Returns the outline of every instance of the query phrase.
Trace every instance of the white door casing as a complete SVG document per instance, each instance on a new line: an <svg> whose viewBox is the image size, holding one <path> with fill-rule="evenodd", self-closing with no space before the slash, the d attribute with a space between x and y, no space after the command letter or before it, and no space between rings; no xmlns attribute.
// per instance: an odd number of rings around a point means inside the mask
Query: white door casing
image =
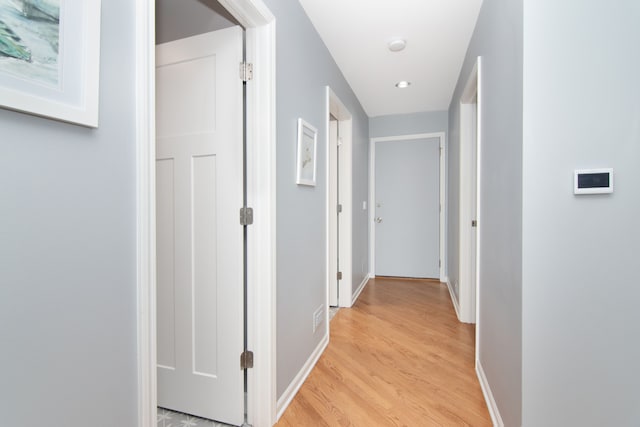
<svg viewBox="0 0 640 427"><path fill-rule="evenodd" d="M480 292L479 271L481 266L478 262L480 258L480 232L482 225L480 214L480 199L481 134L480 129L481 103L480 81L481 59L480 56L471 72L462 94L460 104L460 183L459 220L459 293L457 303L459 321L467 323L478 323L477 309Z"/></svg>
<svg viewBox="0 0 640 427"><path fill-rule="evenodd" d="M334 249L329 251L328 262L328 279L329 299L328 306L338 306L339 288L339 280L337 279L339 250L338 241L339 227L337 209L335 210L329 209L328 216L331 216L328 221L329 245ZM333 166L338 164L337 158L338 142L338 121L330 119L329 124L328 143L329 157L329 166L330 172L328 175L330 189L338 189L338 174L334 170ZM331 197L334 198L337 196L330 191ZM335 206L337 202L328 204Z"/></svg>
<svg viewBox="0 0 640 427"><path fill-rule="evenodd" d="M374 207L376 228L376 271L377 275L424 278L439 278L440 241L439 232L439 162L440 142L438 138L382 141L376 143L375 187L376 191Z"/></svg>
<svg viewBox="0 0 640 427"><path fill-rule="evenodd" d="M275 350L275 180L275 75L275 17L262 0L220 0L221 4L234 16L246 30L246 59L254 65L253 79L246 83L247 101L247 202L258 212L247 241L248 259L247 344L254 352L254 368L247 371L247 422L255 427L270 427L276 420ZM136 184L137 320L137 337L138 427L154 426L157 422L156 315L156 276L155 147L155 3L148 0L135 0L136 84Z"/></svg>
<svg viewBox="0 0 640 427"><path fill-rule="evenodd" d="M238 219L238 212L243 203L243 107L242 82L238 75L238 65L242 60L242 28L234 27L159 45L156 51L156 132L157 244L158 406L238 425L244 421L244 377L238 360L244 345L243 285L243 230Z"/></svg>
<svg viewBox="0 0 640 427"><path fill-rule="evenodd" d="M333 305L332 292L336 295L338 307L351 307L353 303L352 268L352 124L351 114L334 92L327 86L326 91L327 173L327 306ZM330 118L331 114L338 120L340 139L331 141ZM337 272L337 253L340 253L340 270L342 274L342 280L338 281L338 287L332 289L336 282ZM339 195L342 212L336 216ZM340 161L338 165L338 148L340 153ZM337 149L335 144L340 145Z"/></svg>

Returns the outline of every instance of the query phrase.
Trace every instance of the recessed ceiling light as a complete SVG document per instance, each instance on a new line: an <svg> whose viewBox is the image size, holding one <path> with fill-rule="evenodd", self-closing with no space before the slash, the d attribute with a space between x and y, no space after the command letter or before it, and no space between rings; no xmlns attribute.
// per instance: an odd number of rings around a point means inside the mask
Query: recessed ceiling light
<svg viewBox="0 0 640 427"><path fill-rule="evenodd" d="M401 81L395 84L397 85L394 85L398 88L402 88L400 89L406 88L411 85L411 82L405 81Z"/></svg>
<svg viewBox="0 0 640 427"><path fill-rule="evenodd" d="M391 40L388 44L388 49L393 52L395 52L402 51L406 46L406 41L402 39L393 39L395 40Z"/></svg>

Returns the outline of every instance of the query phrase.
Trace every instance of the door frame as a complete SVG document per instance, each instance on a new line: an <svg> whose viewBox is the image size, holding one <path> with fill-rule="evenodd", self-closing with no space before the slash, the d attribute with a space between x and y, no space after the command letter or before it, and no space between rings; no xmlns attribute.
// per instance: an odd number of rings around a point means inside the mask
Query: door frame
<svg viewBox="0 0 640 427"><path fill-rule="evenodd" d="M481 218L481 194L480 190L482 148L481 139L481 57L478 57L466 83L460 99L460 177L459 224L459 321L466 323L476 323L476 335L478 331L478 306L481 288L480 283L480 244L482 223ZM477 222L475 255L473 252L471 234L472 230L471 222L474 218ZM471 174L474 147L476 151L476 177ZM474 209L472 198L474 185L476 194L476 218L471 217ZM476 276L472 278L472 256L475 256ZM479 342L476 336L476 351L478 351Z"/></svg>
<svg viewBox="0 0 640 427"><path fill-rule="evenodd" d="M248 422L256 427L271 426L275 421L276 408L275 367L275 277L276 271L275 256L275 140L275 18L262 0L218 0L246 29L246 59L254 64L253 79L247 83L247 202L257 212L247 242L248 259L247 322L248 347L254 352L254 368L248 371ZM155 427L157 420L156 323L156 300L155 157L155 2L151 0L136 0L135 7L136 37L136 211L137 337L138 427Z"/></svg>
<svg viewBox="0 0 640 427"><path fill-rule="evenodd" d="M351 307L353 303L352 268L352 129L352 115L329 86L326 86L326 117L327 181L327 297L326 307L330 307L330 298L332 279L337 277L336 263L330 261L337 259L339 247L340 261L340 269L343 273L343 277L339 284L337 306L342 307ZM341 145L339 169L338 169L336 152L331 150L330 135L330 118L331 114L339 121ZM337 219L337 201L338 181L342 208L339 225ZM338 240L336 235L338 224L340 232Z"/></svg>
<svg viewBox="0 0 640 427"><path fill-rule="evenodd" d="M439 138L440 157L439 162L440 171L439 172L439 200L440 205L439 224L439 256L440 260L439 271L439 278L440 282L447 282L447 272L446 268L447 264L446 251L447 207L446 180L447 172L445 132L436 132L434 133L428 133L370 138L369 155L369 225L370 247L369 257L370 273L370 277L375 277L375 249L376 245L375 232L375 152L376 142L383 142L422 139L435 138Z"/></svg>

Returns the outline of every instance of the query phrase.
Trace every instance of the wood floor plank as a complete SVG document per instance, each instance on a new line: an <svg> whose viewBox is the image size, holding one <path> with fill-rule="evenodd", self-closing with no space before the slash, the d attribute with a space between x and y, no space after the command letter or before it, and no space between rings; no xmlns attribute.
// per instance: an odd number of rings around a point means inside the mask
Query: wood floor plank
<svg viewBox="0 0 640 427"><path fill-rule="evenodd" d="M276 427L335 426L367 427L379 426L491 426L491 421L474 369L475 326L458 322L445 285L432 280L377 278L370 281L353 308L340 310L331 322L330 344L314 369L278 423Z"/></svg>

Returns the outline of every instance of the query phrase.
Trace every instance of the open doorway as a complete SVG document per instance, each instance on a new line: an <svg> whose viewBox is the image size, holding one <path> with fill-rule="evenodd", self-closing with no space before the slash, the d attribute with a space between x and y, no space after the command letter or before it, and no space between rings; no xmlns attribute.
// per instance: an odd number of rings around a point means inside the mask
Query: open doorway
<svg viewBox="0 0 640 427"><path fill-rule="evenodd" d="M274 108L275 54L275 24L273 16L261 0L221 0L221 4L231 17L246 28L246 57L258 69L246 86L247 103L244 113L249 124L246 133L246 204L262 214L252 222L252 233L245 235L247 264L245 273L247 280L246 299L243 303L247 317L240 336L244 348L254 352L253 368L247 370L242 382L242 420L234 420L234 424L248 423L257 426L271 426L275 418L275 297L275 255L273 250L275 235L274 195L275 191L275 113ZM137 171L138 193L138 297L139 426L153 426L157 421L157 366L159 350L155 332L158 325L156 314L163 302L157 297L156 262L156 220L161 221L156 214L155 178L164 179L168 168L157 174L155 142L156 122L155 100L156 86L155 36L156 10L153 2L140 1L136 3L137 41L137 79L136 94L138 101L137 117L138 133L137 144L138 156ZM199 173L205 182L215 163L211 156L198 156ZM240 227L238 212L245 204L241 201L231 214ZM240 78L239 63L231 64L233 78ZM209 8L211 1L194 1L194 6ZM240 353L233 357L240 372ZM243 316L241 310L233 310L233 316Z"/></svg>
<svg viewBox="0 0 640 427"><path fill-rule="evenodd" d="M328 160L327 220L327 269L328 307L349 307L353 304L352 291L352 173L351 169L352 159L352 115L331 89L327 86L327 156Z"/></svg>
<svg viewBox="0 0 640 427"><path fill-rule="evenodd" d="M480 235L479 231L482 224L480 220L480 192L481 124L481 88L480 84L481 68L481 58L479 57L468 79L460 101L460 205L459 238L459 283L458 298L454 300L460 321L467 323L477 323L478 318L477 307L477 301L480 296L479 269L479 243Z"/></svg>
<svg viewBox="0 0 640 427"><path fill-rule="evenodd" d="M170 19L156 19L156 90L156 195L157 395L163 418L175 421L183 415L237 425L244 423L245 370L238 369L238 356L245 351L245 277L246 262L244 237L248 225L238 223L236 212L244 203L245 182L244 147L244 83L237 72L238 64L243 62L244 30L235 22L226 20L207 5L195 0L187 0L171 15L164 11L166 0L158 0L157 18L168 15ZM198 16L207 16L199 28L194 25Z"/></svg>

